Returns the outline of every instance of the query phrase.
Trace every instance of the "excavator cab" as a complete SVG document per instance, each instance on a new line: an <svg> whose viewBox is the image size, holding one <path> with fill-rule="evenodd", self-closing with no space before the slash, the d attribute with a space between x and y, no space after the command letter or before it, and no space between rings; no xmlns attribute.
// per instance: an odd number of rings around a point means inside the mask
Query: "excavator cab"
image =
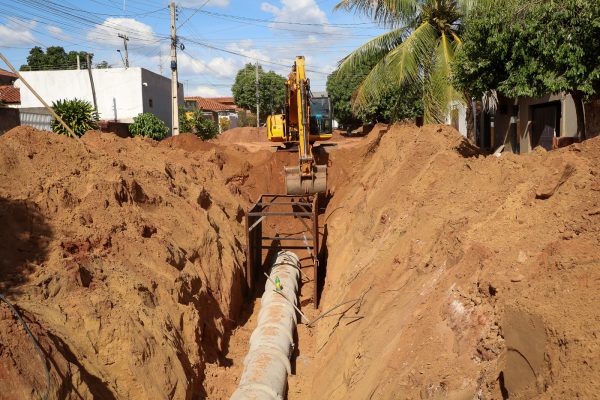
<svg viewBox="0 0 600 400"><path fill-rule="evenodd" d="M288 147L297 147L299 156L298 165L293 167L285 167L285 175L286 191L288 195L298 195L313 194L326 191L327 171L327 165L317 165L313 156L313 144L318 141L329 140L332 136L332 111L331 102L328 97L312 97L310 89L310 83L305 74L305 60L303 56L298 56L286 81L285 114L270 115L267 120L269 142L283 143Z"/></svg>
<svg viewBox="0 0 600 400"><path fill-rule="evenodd" d="M321 140L327 140L331 138L333 130L332 125L333 120L332 115L331 99L328 97L310 97L310 141L313 142Z"/></svg>

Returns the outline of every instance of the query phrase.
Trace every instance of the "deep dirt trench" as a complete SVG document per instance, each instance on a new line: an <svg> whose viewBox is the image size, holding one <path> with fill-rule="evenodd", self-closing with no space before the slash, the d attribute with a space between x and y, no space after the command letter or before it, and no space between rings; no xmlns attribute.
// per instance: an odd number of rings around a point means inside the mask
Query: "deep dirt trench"
<svg viewBox="0 0 600 400"><path fill-rule="evenodd" d="M277 252L281 247L281 243L274 241L270 244L273 248L263 250L262 258L263 262L257 279L255 292L250 296L241 313L240 325L232 331L229 341L229 352L225 357L229 362L225 365L210 365L208 369L205 386L209 398L218 398L227 399L236 388L243 369L243 361L248 349L248 345L251 334L256 327L258 313L260 309L260 298L263 294L265 279L262 272L268 272L271 265L276 257ZM293 250L299 257L301 264L301 282L299 290L299 306L304 315L310 320L316 318L320 312L314 305L314 286L318 281L320 290L326 275L327 257L326 224L320 223L319 228L320 242L319 255L320 263L318 276L315 280L312 253L307 250ZM288 380L288 399L297 399L306 398L307 391L306 382L302 379L310 373L315 354L314 327L309 328L304 324L299 323L294 333L295 341L295 348L291 358L292 374ZM292 217L268 218L263 225L263 235L272 237L279 236L284 237L292 235L296 236L304 234L310 238L311 234L304 224L311 224L310 218L304 218L304 223ZM318 214L324 218L330 198L320 195ZM318 293L322 297L322 289Z"/></svg>
<svg viewBox="0 0 600 400"><path fill-rule="evenodd" d="M329 188L332 196L319 218L327 275L320 278L322 291L318 311L312 308L312 269L303 250L298 250L304 273L300 305L310 319L338 304L348 303L309 328L299 324L293 375L289 377L288 399L467 399L594 398L598 392L600 275L600 140L596 138L549 153L539 149L527 155L484 156L450 127L397 125L388 129L377 127L366 138L343 141L328 150ZM87 150L68 138L28 129L17 129L0 138L0 288L24 315L47 357L52 379L51 399L196 399L227 399L237 385L260 301L247 302L244 291L244 210L262 193L280 193L283 187L282 168L294 162L294 153L273 153L249 131L241 144L230 137L222 143L206 143L185 135L159 143L141 139L123 139L91 132L83 137ZM41 398L45 390L42 369L22 328L4 305L0 310L0 398ZM281 234L303 230L297 221L272 220L268 229Z"/></svg>

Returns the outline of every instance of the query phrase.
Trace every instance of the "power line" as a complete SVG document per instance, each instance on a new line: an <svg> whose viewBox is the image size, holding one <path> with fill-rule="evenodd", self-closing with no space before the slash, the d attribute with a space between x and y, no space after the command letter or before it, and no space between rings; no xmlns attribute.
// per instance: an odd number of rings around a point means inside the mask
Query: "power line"
<svg viewBox="0 0 600 400"><path fill-rule="evenodd" d="M376 26L373 22L345 23L308 23L288 21L281 21L248 17L228 14L222 13L213 12L205 10L196 10L202 13L208 15L244 21L265 23L272 24L297 25L304 26L309 26L332 27L352 29L358 26Z"/></svg>
<svg viewBox="0 0 600 400"><path fill-rule="evenodd" d="M184 25L193 17L199 12L203 9L202 8L211 0L205 0L205 1L199 8L195 9L194 13L193 13L182 23L176 28L179 29Z"/></svg>

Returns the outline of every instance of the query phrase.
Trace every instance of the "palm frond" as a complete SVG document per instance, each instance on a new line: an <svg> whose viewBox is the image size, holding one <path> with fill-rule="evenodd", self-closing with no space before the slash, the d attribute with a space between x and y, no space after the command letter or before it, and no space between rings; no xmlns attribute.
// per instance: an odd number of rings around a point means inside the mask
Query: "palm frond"
<svg viewBox="0 0 600 400"><path fill-rule="evenodd" d="M391 51L401 44L408 29L394 29L370 40L355 50L341 61L339 67L339 74L350 74L355 69L367 63L371 63L379 61Z"/></svg>
<svg viewBox="0 0 600 400"><path fill-rule="evenodd" d="M423 77L421 67L427 60L431 58L431 50L435 45L438 34L437 30L427 22L424 22L407 38L398 46L382 59L376 65L365 78L357 90L354 106L358 108L365 106L372 99L377 98L378 94L383 92L390 84L399 86L407 82L414 82L421 81Z"/></svg>
<svg viewBox="0 0 600 400"><path fill-rule="evenodd" d="M450 81L451 63L453 60L457 42L450 39L448 35L442 32L436 47L429 73L426 78L427 80L424 93L424 106L425 112L424 118L426 123L444 123L452 105L458 103L464 103L462 97L453 87Z"/></svg>
<svg viewBox="0 0 600 400"><path fill-rule="evenodd" d="M418 13L419 5L422 1L418 0L341 0L334 8L334 10L342 9L347 11L351 11L368 17L377 23L387 27L395 27L407 22L414 21Z"/></svg>

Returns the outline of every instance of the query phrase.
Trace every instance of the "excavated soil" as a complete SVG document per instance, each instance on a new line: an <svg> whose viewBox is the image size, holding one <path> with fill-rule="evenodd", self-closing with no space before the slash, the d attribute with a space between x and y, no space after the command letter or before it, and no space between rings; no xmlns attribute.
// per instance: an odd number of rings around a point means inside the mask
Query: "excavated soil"
<svg viewBox="0 0 600 400"><path fill-rule="evenodd" d="M283 180L274 171L280 172L288 154L250 153L244 149L225 149L187 135L157 143L151 140L118 138L114 135L87 132L81 144L68 138L28 128L17 128L0 137L0 291L18 306L50 361L52 384L49 398L186 399L204 397L205 364L225 364L230 330L237 325L244 304L244 247L243 214L250 200L259 193L278 190ZM9 399L40 398L46 387L42 365L20 324L14 318L4 303L0 307L0 397Z"/></svg>
<svg viewBox="0 0 600 400"><path fill-rule="evenodd" d="M331 153L331 189L334 193L326 214L328 267L321 309L326 309L343 301L357 299L318 324L314 336L316 352L309 359L311 375L301 377L303 384L294 398L311 399L532 399L596 398L599 391L600 329L600 138L548 153L538 149L527 155L482 156L451 128L430 126L422 129L406 126L374 131L360 146Z"/></svg>
<svg viewBox="0 0 600 400"><path fill-rule="evenodd" d="M327 266L319 309L313 311L311 266L306 263L300 305L310 319L332 309L311 328L300 326L293 362L295 374L289 378L288 399L465 399L594 398L598 392L600 297L600 142L598 138L551 152L537 151L527 155L483 156L451 128L402 126L376 127L366 138L338 138L317 152L320 161L330 164L329 189L321 220L323 266ZM245 300L243 210L262 193L283 192L282 166L297 163L297 154L271 151L268 143L250 136L252 129L230 130L208 144L188 134L158 142L90 132L83 137L83 145L71 139L20 127L0 137L0 291L17 305L47 356L52 382L50 398L81 399L227 398L235 389L260 302ZM45 390L44 369L23 329L4 304L0 304L0 399L42 398ZM298 221L266 221L265 232L296 233L303 228Z"/></svg>

